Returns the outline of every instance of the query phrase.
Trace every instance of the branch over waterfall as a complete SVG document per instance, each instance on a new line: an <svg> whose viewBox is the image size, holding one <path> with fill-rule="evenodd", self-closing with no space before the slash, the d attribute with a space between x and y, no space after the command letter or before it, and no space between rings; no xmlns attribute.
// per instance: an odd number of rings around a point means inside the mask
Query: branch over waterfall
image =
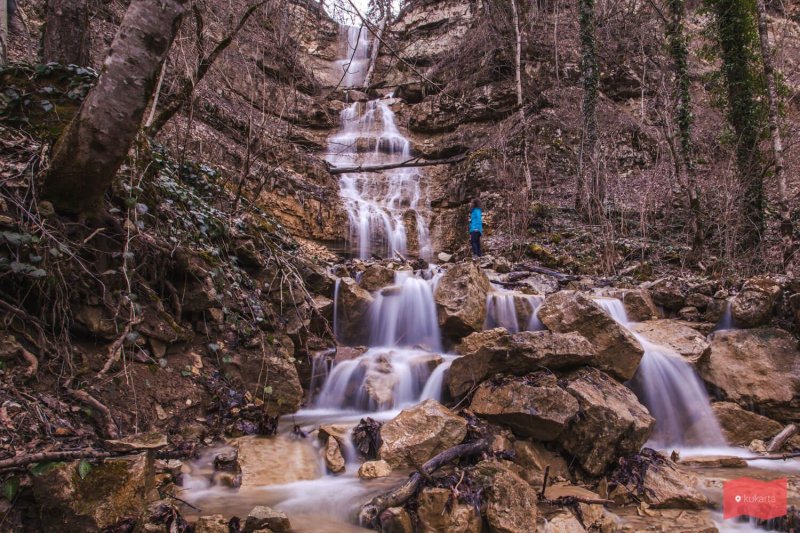
<svg viewBox="0 0 800 533"><path fill-rule="evenodd" d="M398 163L393 163L378 165L363 165L348 167L336 167L328 166L329 172L333 175L338 175L348 173L379 172L399 168L410 168L454 164L465 160L467 155L462 155L451 158L434 160L425 160L418 157Z"/></svg>

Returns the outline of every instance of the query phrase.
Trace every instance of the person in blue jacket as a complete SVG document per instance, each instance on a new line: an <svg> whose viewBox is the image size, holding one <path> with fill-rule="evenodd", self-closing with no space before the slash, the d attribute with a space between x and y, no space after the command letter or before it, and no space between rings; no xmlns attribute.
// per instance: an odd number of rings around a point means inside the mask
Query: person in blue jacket
<svg viewBox="0 0 800 533"><path fill-rule="evenodd" d="M480 200L476 197L472 202L471 207L469 231L470 231L470 240L473 258L476 257L481 257L481 248L480 241L483 230L482 219L482 212Z"/></svg>

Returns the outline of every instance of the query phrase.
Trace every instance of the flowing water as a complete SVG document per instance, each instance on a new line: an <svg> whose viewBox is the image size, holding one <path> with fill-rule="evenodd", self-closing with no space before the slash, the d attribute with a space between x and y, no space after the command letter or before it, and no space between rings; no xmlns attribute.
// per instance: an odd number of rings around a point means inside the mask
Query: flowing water
<svg viewBox="0 0 800 533"><path fill-rule="evenodd" d="M630 329L630 324L622 300L610 298L598 298L594 301L621 325L630 331L643 347L644 354L637 371L629 385L657 421L649 445L656 448L721 447L726 444L722 431L711 407L709 397L702 381L690 364L670 348L650 342L643 336Z"/></svg>
<svg viewBox="0 0 800 533"><path fill-rule="evenodd" d="M491 329L497 327L503 327L513 333L521 331L536 331L545 329L543 325L538 319L537 312L544 299L542 296L525 294L495 286L494 290L487 295L487 309L484 329Z"/></svg>
<svg viewBox="0 0 800 533"><path fill-rule="evenodd" d="M416 255L429 260L432 252L429 231L429 208L426 188L422 182L423 174L416 168L397 168L376 172L351 172L340 176L340 193L349 218L349 238L351 251L363 260L376 254L386 257ZM326 160L335 167L372 166L401 163L412 159L411 143L398 128L392 106L396 101L389 94L386 98L354 102L340 112L341 130L329 138ZM351 67L343 82L347 86L360 86L363 82L367 67L360 58L367 58L370 43L365 34L358 38L358 28L348 27L344 33L347 37L346 52L355 55ZM345 67L349 61L343 58L342 63Z"/></svg>

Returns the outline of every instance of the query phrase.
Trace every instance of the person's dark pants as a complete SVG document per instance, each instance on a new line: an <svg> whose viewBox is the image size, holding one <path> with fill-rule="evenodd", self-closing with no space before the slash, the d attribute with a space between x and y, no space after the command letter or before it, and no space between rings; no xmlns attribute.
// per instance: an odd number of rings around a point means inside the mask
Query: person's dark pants
<svg viewBox="0 0 800 533"><path fill-rule="evenodd" d="M473 231L470 235L470 240L472 251L472 255L479 257L481 256L481 247L480 242L481 236L481 232Z"/></svg>

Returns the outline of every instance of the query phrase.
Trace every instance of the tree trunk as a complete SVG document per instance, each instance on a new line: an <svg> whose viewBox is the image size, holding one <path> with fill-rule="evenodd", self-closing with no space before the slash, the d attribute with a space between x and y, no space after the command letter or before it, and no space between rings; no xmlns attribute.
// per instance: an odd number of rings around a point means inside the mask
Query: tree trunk
<svg viewBox="0 0 800 533"><path fill-rule="evenodd" d="M778 184L779 196L778 200L779 206L780 228L783 252L783 266L787 275L791 278L794 273L794 263L793 259L795 246L793 234L793 227L788 197L783 154L783 144L780 129L778 107L778 96L776 88L775 71L772 56L772 52L769 42L766 11L764 0L756 0L761 53L767 85L768 101L768 124L771 135L775 169L775 176Z"/></svg>
<svg viewBox="0 0 800 533"><path fill-rule="evenodd" d="M372 47L370 61L363 85L366 89L371 85L379 55L380 47L389 20L391 16L391 6L386 4L383 0L379 0L379 6L381 18L375 40Z"/></svg>
<svg viewBox="0 0 800 533"><path fill-rule="evenodd" d="M9 34L9 8L7 0L0 0L0 65L5 65L7 61L8 36Z"/></svg>
<svg viewBox="0 0 800 533"><path fill-rule="evenodd" d="M47 0L46 17L42 40L42 58L44 63L51 62L84 66L90 64L89 51L89 12L87 0Z"/></svg>
<svg viewBox="0 0 800 533"><path fill-rule="evenodd" d="M704 241L704 236L699 188L697 184L691 131L692 119L689 67L688 62L689 55L683 20L685 8L683 0L668 0L669 18L666 22L670 53L672 57L675 74L675 104L674 119L678 130L680 161L678 168L685 172L691 220L690 227L692 241L689 262L696 263L701 258Z"/></svg>
<svg viewBox="0 0 800 533"><path fill-rule="evenodd" d="M101 211L105 193L126 156L138 132L161 65L169 51L185 8L186 0L133 0L125 15L112 45L97 86L90 92L78 113L57 142L53 152L50 168L44 179L44 197L52 202L55 208L62 213L94 215Z"/></svg>
<svg viewBox="0 0 800 533"><path fill-rule="evenodd" d="M578 180L576 196L576 209L591 220L596 220L601 213L605 194L605 188L595 164L595 158L597 134L597 123L596 108L598 95L599 77L596 54L594 0L579 0L579 11L581 54L581 73L584 93L583 102L583 125L578 164Z"/></svg>
<svg viewBox="0 0 800 533"><path fill-rule="evenodd" d="M522 127L523 145L524 167L526 186L529 191L532 187L532 179L528 157L528 144L526 122L523 104L521 57L521 47L522 43L517 0L511 0L515 37L515 78L518 110L520 123Z"/></svg>

